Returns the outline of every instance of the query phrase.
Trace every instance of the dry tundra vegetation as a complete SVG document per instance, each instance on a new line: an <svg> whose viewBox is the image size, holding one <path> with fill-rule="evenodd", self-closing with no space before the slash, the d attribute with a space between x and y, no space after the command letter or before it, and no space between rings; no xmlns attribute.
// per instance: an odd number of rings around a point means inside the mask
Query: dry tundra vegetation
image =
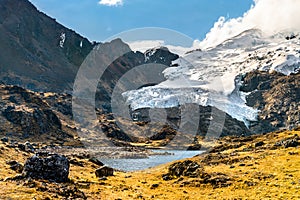
<svg viewBox="0 0 300 200"><path fill-rule="evenodd" d="M0 145L0 199L99 199L112 200L121 199L125 200L130 199L234 199L300 199L300 148L300 128L292 131L281 131L260 135L244 137L227 137L214 141L215 145L205 153L192 158L173 162L142 171L128 172L115 171L113 176L99 178L95 176L95 171L99 166L83 155L69 155L70 167L69 180L65 183L57 183L44 180L36 180L29 178L20 178L21 170L17 167L13 167L9 161L16 161L23 164L32 153L23 151L17 147L12 146L9 142L2 141Z"/></svg>

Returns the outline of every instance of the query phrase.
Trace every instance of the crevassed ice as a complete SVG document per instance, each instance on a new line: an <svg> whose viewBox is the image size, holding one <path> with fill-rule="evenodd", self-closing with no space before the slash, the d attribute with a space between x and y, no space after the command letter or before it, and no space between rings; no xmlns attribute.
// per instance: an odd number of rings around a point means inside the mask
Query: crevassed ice
<svg viewBox="0 0 300 200"><path fill-rule="evenodd" d="M163 73L167 80L155 86L143 88L138 90L128 91L123 94L127 101L133 109L148 107L149 108L163 108L172 107L187 103L196 103L203 106L214 106L246 124L249 120L253 121L257 118L258 111L250 107L245 104L245 94L238 91L239 83L236 82L237 75L244 74L253 70L272 71L276 71L288 75L299 71L300 61L299 55L300 53L299 37L289 41L283 37L271 37L265 38L254 31L248 31L233 38L214 48L203 51L196 51L189 53L173 62L179 67L171 67L166 69Z"/></svg>

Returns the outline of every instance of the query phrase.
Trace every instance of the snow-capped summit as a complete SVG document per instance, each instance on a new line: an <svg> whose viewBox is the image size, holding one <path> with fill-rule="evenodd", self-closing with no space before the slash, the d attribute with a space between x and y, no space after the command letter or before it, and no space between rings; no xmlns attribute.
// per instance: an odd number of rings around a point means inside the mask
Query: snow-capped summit
<svg viewBox="0 0 300 200"><path fill-rule="evenodd" d="M131 105L133 109L148 107L172 107L187 103L197 103L204 106L210 105L224 111L233 117L244 122L256 120L258 110L248 107L245 103L245 94L239 91L239 77L248 72L255 70L267 71L271 72L275 71L287 75L298 72L300 65L300 37L294 33L284 33L271 36L265 36L259 29L251 29L241 33L230 39L228 39L215 47L200 51L198 50L192 51L172 62L175 67L167 68L163 73L167 80L155 86L143 88L139 90L130 91L123 94L127 99L127 103Z"/></svg>

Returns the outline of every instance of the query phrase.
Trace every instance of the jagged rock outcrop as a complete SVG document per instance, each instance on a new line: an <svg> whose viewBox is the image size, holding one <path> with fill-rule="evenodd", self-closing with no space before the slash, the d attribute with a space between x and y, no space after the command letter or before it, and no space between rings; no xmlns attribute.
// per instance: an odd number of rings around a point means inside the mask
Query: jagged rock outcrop
<svg viewBox="0 0 300 200"><path fill-rule="evenodd" d="M35 179L41 179L53 181L58 182L64 182L68 181L69 169L70 165L68 159L64 156L56 154L44 153L37 153L37 154L33 156L28 159L27 160L24 166L24 170L23 173L25 177L29 177Z"/></svg>
<svg viewBox="0 0 300 200"><path fill-rule="evenodd" d="M281 129L290 129L295 128L300 125L300 115L299 111L300 93L300 74L291 74L287 76L277 72L272 73L260 71L253 71L245 75L243 79L243 84L240 89L241 91L245 92L250 93L246 98L247 104L259 110L260 110L258 118L258 121L250 123L250 127L251 131L257 133L264 133L273 131Z"/></svg>
<svg viewBox="0 0 300 200"><path fill-rule="evenodd" d="M1 125L0 134L19 140L48 142L63 143L67 141L73 140L76 134L74 129L68 128L66 122L70 122L71 117L59 112L59 107L56 109L48 104L43 93L38 93L27 90L17 86L0 85L0 94L2 98L0 100L0 121Z"/></svg>

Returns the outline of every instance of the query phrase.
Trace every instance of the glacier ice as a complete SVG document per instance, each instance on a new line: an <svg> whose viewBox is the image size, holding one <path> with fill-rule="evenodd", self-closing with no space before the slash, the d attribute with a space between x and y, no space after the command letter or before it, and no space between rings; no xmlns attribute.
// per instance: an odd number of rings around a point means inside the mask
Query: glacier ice
<svg viewBox="0 0 300 200"><path fill-rule="evenodd" d="M195 103L205 106L209 105L214 106L246 124L250 121L256 120L259 111L250 107L245 104L245 97L247 94L239 92L238 88L240 84L236 78L239 75L255 70L270 71L268 72L276 71L287 75L298 72L300 64L299 53L300 55L299 40L296 36L293 40L288 40L284 37L278 36L264 37L259 30L253 29L240 34L213 48L201 51L192 51L181 57L173 62L174 67L167 68L163 73L166 80L158 85L125 92L123 95L133 110L141 108L164 108L178 106L187 103Z"/></svg>

